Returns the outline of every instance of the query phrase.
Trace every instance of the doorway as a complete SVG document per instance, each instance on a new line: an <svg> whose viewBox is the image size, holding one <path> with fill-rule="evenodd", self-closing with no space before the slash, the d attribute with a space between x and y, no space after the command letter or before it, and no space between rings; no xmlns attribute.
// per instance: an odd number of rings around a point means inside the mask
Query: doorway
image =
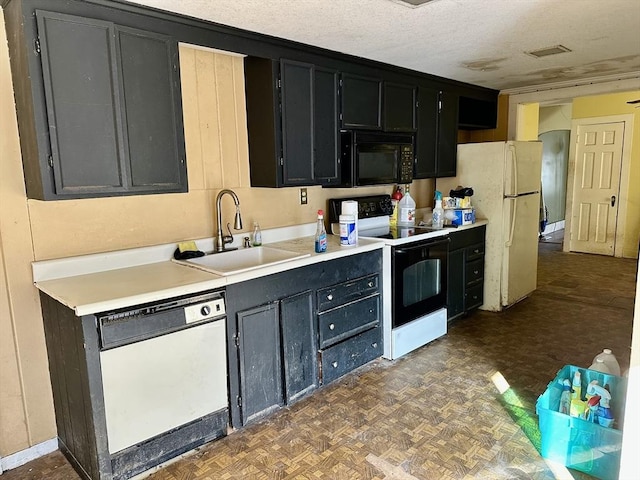
<svg viewBox="0 0 640 480"><path fill-rule="evenodd" d="M569 251L614 256L622 256L623 237L629 179L632 115L586 118L573 120L572 124L567 185L566 218L564 245L564 251Z"/></svg>

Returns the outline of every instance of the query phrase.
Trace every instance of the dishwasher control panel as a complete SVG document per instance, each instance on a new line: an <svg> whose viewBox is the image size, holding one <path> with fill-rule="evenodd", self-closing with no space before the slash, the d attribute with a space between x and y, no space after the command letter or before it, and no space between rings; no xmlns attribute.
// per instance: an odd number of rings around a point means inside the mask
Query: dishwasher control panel
<svg viewBox="0 0 640 480"><path fill-rule="evenodd" d="M197 322L208 319L224 316L225 312L225 305L224 298L217 298L209 301L187 306L184 310L185 319L187 324Z"/></svg>

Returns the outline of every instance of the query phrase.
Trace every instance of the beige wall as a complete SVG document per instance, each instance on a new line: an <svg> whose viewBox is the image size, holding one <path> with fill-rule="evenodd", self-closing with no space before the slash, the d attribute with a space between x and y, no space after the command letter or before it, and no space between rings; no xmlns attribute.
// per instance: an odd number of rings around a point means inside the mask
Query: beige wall
<svg viewBox="0 0 640 480"><path fill-rule="evenodd" d="M26 200L3 19L0 34L0 174L0 270L3 274L0 300L0 458L56 436L42 323L37 291L32 284L30 265L31 261L176 242L188 239L212 237L214 233L214 199L220 188L232 188L239 195L246 232L250 230L253 220L258 220L263 229L314 222L317 209L326 208L326 198L391 192L391 186L353 189L336 189L308 188L308 205L299 205L299 188L250 188L244 93L243 61L241 57L218 54L205 50L181 46L180 51L189 187L189 193L56 201ZM432 206L434 180L413 181L411 191L418 207ZM232 202L225 198L223 215L228 219L233 213Z"/></svg>

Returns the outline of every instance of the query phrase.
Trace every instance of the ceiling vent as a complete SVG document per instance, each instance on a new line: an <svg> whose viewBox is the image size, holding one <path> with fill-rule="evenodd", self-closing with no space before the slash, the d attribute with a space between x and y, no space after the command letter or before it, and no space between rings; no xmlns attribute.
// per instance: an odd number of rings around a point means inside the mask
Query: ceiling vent
<svg viewBox="0 0 640 480"><path fill-rule="evenodd" d="M547 56L554 55L566 52L571 52L571 50L561 45L557 45L555 46L549 47L532 51L524 52L529 55L534 57L539 58Z"/></svg>
<svg viewBox="0 0 640 480"><path fill-rule="evenodd" d="M417 8L425 5L431 3L438 1L439 0L390 0L394 3L395 3L411 8Z"/></svg>

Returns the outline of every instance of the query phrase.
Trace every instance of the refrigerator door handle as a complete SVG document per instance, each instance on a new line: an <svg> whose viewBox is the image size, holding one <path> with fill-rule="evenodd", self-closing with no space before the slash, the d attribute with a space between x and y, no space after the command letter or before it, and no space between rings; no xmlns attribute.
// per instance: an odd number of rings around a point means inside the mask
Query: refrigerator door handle
<svg viewBox="0 0 640 480"><path fill-rule="evenodd" d="M518 203L517 201L517 197L505 197L509 200L513 202L513 208L511 213L509 235L508 239L505 244L506 247L511 247L513 240L514 233L517 213L517 207Z"/></svg>
<svg viewBox="0 0 640 480"><path fill-rule="evenodd" d="M508 147L510 153L511 163L511 168L510 173L512 174L513 184L513 191L507 194L517 195L519 191L518 188L518 173L516 148L513 144L509 144Z"/></svg>

